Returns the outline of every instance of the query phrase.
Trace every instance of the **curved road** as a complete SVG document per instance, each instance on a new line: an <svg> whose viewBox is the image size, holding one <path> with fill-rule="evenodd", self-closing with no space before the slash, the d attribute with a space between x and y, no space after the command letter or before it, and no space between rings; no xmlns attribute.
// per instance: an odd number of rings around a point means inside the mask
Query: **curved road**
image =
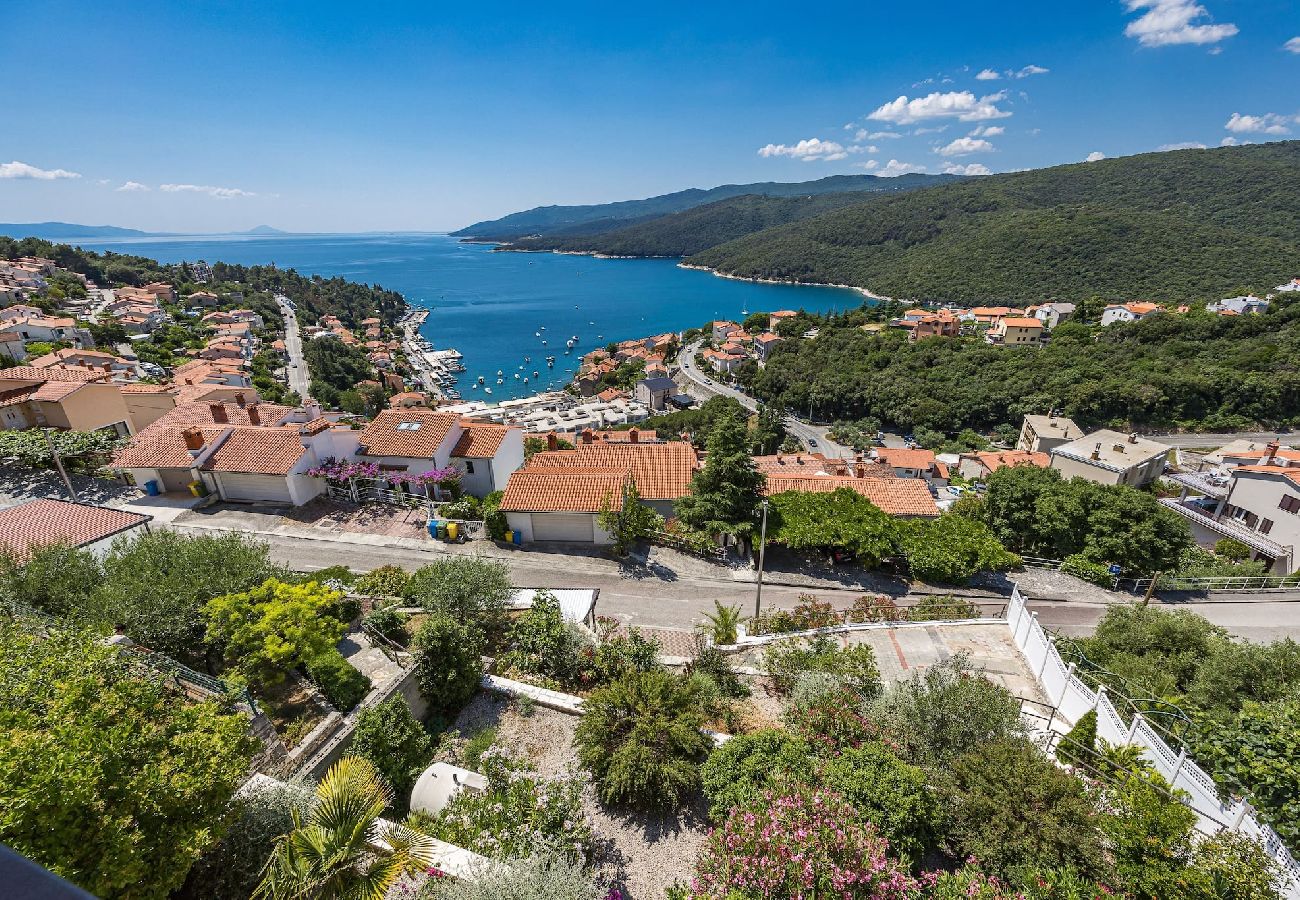
<svg viewBox="0 0 1300 900"><path fill-rule="evenodd" d="M285 323L285 342L288 359L286 366L286 377L290 390L297 392L301 398L308 399L309 376L302 350L301 332L294 308L288 298L282 295L276 295L275 299L283 314Z"/></svg>
<svg viewBox="0 0 1300 900"><path fill-rule="evenodd" d="M694 358L705 342L701 340L693 343L682 350L678 358L681 371L692 383L698 393L730 397L752 412L757 411L759 403L747 394L720 382L713 374L701 371L695 364ZM809 424L792 416L786 416L785 429L811 451L821 453L830 458L850 459L856 454L852 448L831 441L827 436L828 428Z"/></svg>

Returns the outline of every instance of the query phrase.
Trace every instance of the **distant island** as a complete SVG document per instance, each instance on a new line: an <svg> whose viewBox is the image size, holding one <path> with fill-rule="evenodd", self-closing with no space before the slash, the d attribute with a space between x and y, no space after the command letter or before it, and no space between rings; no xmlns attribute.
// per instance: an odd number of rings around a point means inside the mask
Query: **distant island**
<svg viewBox="0 0 1300 900"><path fill-rule="evenodd" d="M95 238L183 237L207 233L185 232L154 232L109 225L89 225L60 222L42 222L38 223L0 223L0 234L17 239L28 237L54 241L62 241ZM264 224L243 231L222 233L254 235L285 235L291 233Z"/></svg>

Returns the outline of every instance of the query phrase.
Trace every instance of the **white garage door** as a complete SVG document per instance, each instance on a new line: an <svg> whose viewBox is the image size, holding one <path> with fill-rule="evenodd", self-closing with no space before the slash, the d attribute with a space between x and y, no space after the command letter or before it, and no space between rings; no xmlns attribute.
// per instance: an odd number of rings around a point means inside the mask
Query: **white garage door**
<svg viewBox="0 0 1300 900"><path fill-rule="evenodd" d="M532 517L533 537L535 541L585 542L594 541L593 516L589 514L534 513Z"/></svg>
<svg viewBox="0 0 1300 900"><path fill-rule="evenodd" d="M222 473L219 477L225 497L230 500L268 501L291 502L287 481L283 476Z"/></svg>

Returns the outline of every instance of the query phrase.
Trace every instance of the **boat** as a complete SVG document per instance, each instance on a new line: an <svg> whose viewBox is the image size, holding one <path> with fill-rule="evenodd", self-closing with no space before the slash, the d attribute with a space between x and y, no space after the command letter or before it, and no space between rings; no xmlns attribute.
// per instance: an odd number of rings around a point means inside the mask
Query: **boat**
<svg viewBox="0 0 1300 900"><path fill-rule="evenodd" d="M535 336L540 338L541 337L541 333L542 332L538 331L536 333L535 331Z"/></svg>
<svg viewBox="0 0 1300 900"><path fill-rule="evenodd" d="M547 356L546 361L548 367L554 367L555 360L555 356Z"/></svg>
<svg viewBox="0 0 1300 900"><path fill-rule="evenodd" d="M520 373L514 373L514 377L515 379L519 379L521 376L518 374Z"/></svg>
<svg viewBox="0 0 1300 900"><path fill-rule="evenodd" d="M485 380L484 376L478 376L477 381L478 384L482 384L486 381Z"/></svg>
<svg viewBox="0 0 1300 900"><path fill-rule="evenodd" d="M536 379L540 376L539 375L538 371L534 370L532 373L532 378Z"/></svg>
<svg viewBox="0 0 1300 900"><path fill-rule="evenodd" d="M504 383L504 379L499 377L498 379L497 377L496 383L499 385Z"/></svg>
<svg viewBox="0 0 1300 900"><path fill-rule="evenodd" d="M527 356L524 357L524 362L527 363L531 362L531 357Z"/></svg>
<svg viewBox="0 0 1300 900"><path fill-rule="evenodd" d="M548 342L544 339L541 342L543 346L547 345Z"/></svg>
<svg viewBox="0 0 1300 900"><path fill-rule="evenodd" d="M484 389L486 394L492 394L492 388L490 387L485 387Z"/></svg>
<svg viewBox="0 0 1300 900"><path fill-rule="evenodd" d="M503 372L500 368L496 373L498 377L502 377L503 376Z"/></svg>
<svg viewBox="0 0 1300 900"><path fill-rule="evenodd" d="M529 383L529 378L525 377L523 380L524 385Z"/></svg>

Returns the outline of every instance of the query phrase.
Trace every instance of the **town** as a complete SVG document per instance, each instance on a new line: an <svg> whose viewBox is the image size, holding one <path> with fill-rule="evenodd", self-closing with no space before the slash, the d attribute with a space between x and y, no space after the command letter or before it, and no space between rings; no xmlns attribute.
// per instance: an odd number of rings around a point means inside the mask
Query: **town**
<svg viewBox="0 0 1300 900"><path fill-rule="evenodd" d="M1140 897L1174 896L1123 875L1127 832L1160 815L1180 851L1163 863L1168 884L1206 883L1244 866L1294 897L1295 794L1267 792L1239 751L1249 741L1287 740L1286 719L1245 712L1209 666L1270 673L1246 690L1260 711L1285 702L1300 680L1295 644L1269 628L1251 643L1161 599L1264 601L1300 589L1300 453L1280 435L1156 435L1081 425L1051 407L1021 415L1019 429L955 435L799 419L747 395L744 379L825 335L802 311L781 310L613 343L586 353L568 389L491 405L458 397L459 353L433 350L424 313L383 290L200 261L164 266L143 259L118 274L94 254L23 242L0 265L0 344L12 364L0 371L0 586L8 680L22 658L99 685L85 700L41 688L69 716L58 741L91 742L99 691L134 692L123 727L186 728L220 743L214 754L131 738L133 757L82 756L96 767L169 761L201 784L163 775L129 803L162 803L210 835L147 896L304 896L296 841L338 836L323 811L346 794L365 804L362 841L337 865L356 875L392 863L387 896L422 896L440 878L493 897L521 878L567 878L587 897L720 897L754 828L777 827L777 855L805 829L841 822L851 854L823 861L924 890L993 891L1027 864ZM1089 315L1072 303L913 310L860 328L886 342L967 340L1033 354L1059 324ZM131 875L108 862L115 834L68 832L51 844L35 834L63 805L49 798L0 828L6 843L48 848L43 862L100 896L119 896ZM1092 328L1138 328L1157 315L1266 316L1287 304L1300 279L1264 298L1236 297L1197 309L1135 302L1098 306ZM151 866L191 836L180 816L156 837L139 833L127 855ZM6 753L34 769L43 744L15 698ZM955 861L944 873L919 871L934 854ZM1094 813L1088 791L1117 813Z"/></svg>

